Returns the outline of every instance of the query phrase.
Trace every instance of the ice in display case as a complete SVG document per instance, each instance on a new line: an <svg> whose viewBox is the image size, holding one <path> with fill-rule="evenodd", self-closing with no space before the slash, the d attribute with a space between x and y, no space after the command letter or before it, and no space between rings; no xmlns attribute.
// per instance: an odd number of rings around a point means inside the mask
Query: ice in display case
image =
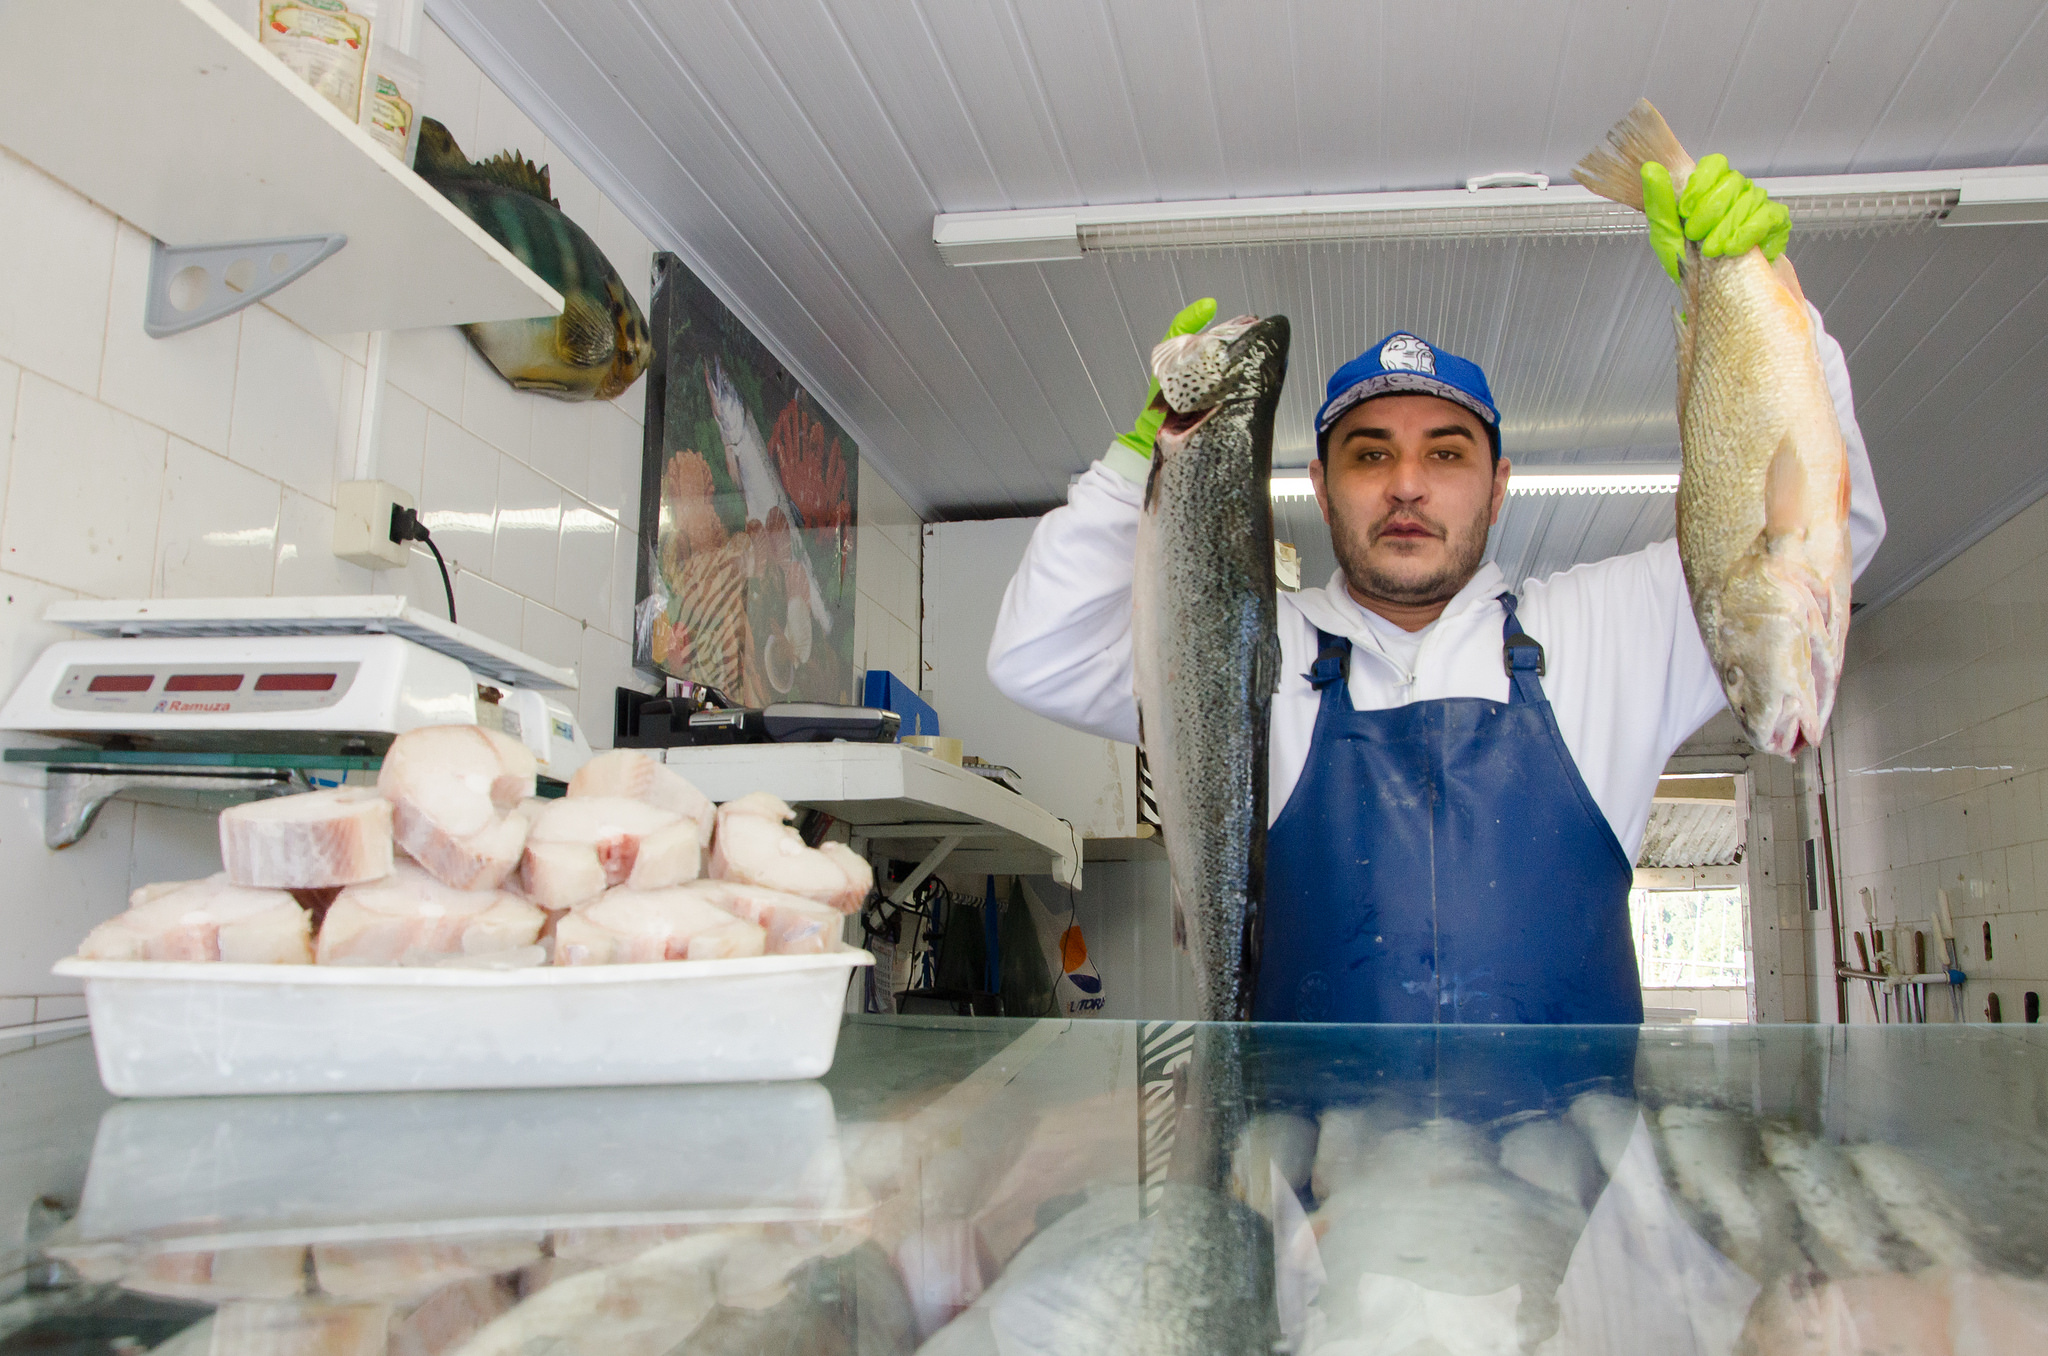
<svg viewBox="0 0 2048 1356"><path fill-rule="evenodd" d="M93 1124L91 1049L78 1037L0 1057L0 1088L79 1118L1 1115L0 1184L43 1203L27 1273L62 1282L0 1306L0 1344L126 1321L162 1351L270 1351L320 1335L322 1352L838 1352L1005 1356L1020 1352L1571 1353L2039 1353L2048 1345L2048 1040L2034 1027L1382 1028L853 1017L824 1080L771 1085L170 1101L114 1105ZM68 1134L94 1145L76 1181L43 1148ZM32 1180L4 1165L45 1163Z"/></svg>

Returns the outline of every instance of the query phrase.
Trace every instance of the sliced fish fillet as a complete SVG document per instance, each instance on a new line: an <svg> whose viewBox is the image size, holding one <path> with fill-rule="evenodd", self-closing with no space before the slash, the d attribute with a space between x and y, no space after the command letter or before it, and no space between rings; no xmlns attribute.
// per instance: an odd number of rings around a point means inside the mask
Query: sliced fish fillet
<svg viewBox="0 0 2048 1356"><path fill-rule="evenodd" d="M716 807L713 802L683 777L644 752L636 749L616 749L596 755L572 776L568 786L568 797L619 796L640 800L661 809L668 810L698 824L701 841L709 842L714 832Z"/></svg>
<svg viewBox="0 0 2048 1356"><path fill-rule="evenodd" d="M551 910L569 908L595 898L608 888L659 889L696 878L702 865L702 843L697 822L641 800L618 796L585 795L552 801L529 830L520 883L529 898Z"/></svg>
<svg viewBox="0 0 2048 1356"><path fill-rule="evenodd" d="M540 909L506 890L460 890L449 887L412 862L400 860L385 880L344 889L327 911L320 933L316 958L320 964L428 965L451 958L493 955L535 945L546 917Z"/></svg>
<svg viewBox="0 0 2048 1356"><path fill-rule="evenodd" d="M809 848L789 822L794 813L786 803L769 794L756 792L721 805L706 874L714 878L762 886L813 900L849 914L860 908L874 883L869 865L844 844L827 843L818 848Z"/></svg>
<svg viewBox="0 0 2048 1356"><path fill-rule="evenodd" d="M721 910L764 928L767 954L820 954L838 949L845 916L833 908L802 897L734 881L703 880L682 887L695 896Z"/></svg>
<svg viewBox="0 0 2048 1356"><path fill-rule="evenodd" d="M310 916L288 892L239 887L223 872L198 881L162 883L143 887L132 894L130 910L94 928L78 948L82 959L307 964L313 960Z"/></svg>
<svg viewBox="0 0 2048 1356"><path fill-rule="evenodd" d="M340 1303L310 1298L294 1300L248 1299L224 1303L214 1315L210 1356L384 1356L392 1313L391 1305L379 1303Z"/></svg>
<svg viewBox="0 0 2048 1356"><path fill-rule="evenodd" d="M652 1248L630 1262L583 1272L553 1282L493 1321L458 1350L465 1356L663 1356L678 1349L716 1305L716 1268L732 1237L724 1232L704 1231Z"/></svg>
<svg viewBox="0 0 2048 1356"><path fill-rule="evenodd" d="M518 1269L541 1259L543 1241L538 1236L503 1236L454 1241L377 1240L360 1243L315 1243L312 1248L313 1270L322 1292L338 1299L391 1301L404 1307L422 1302L434 1293L452 1284Z"/></svg>
<svg viewBox="0 0 2048 1356"><path fill-rule="evenodd" d="M481 1274L446 1284L427 1297L409 1314L392 1324L387 1356L437 1356L454 1349L512 1307L518 1297L510 1278Z"/></svg>
<svg viewBox="0 0 2048 1356"><path fill-rule="evenodd" d="M390 874L393 845L391 804L373 788L346 787L251 802L226 809L219 816L219 835L223 862L231 879L239 886L276 889L318 889L366 882Z"/></svg>
<svg viewBox="0 0 2048 1356"><path fill-rule="evenodd" d="M215 1303L234 1298L286 1298L306 1292L306 1247L297 1244L200 1251L159 1252L146 1255L118 1279L124 1289L171 1298Z"/></svg>
<svg viewBox="0 0 2048 1356"><path fill-rule="evenodd" d="M1502 1169L1537 1187L1557 1195L1586 1210L1591 1209L1605 1182L1589 1140L1574 1126L1562 1120L1543 1118L1517 1126L1501 1139L1500 1158Z"/></svg>
<svg viewBox="0 0 2048 1356"><path fill-rule="evenodd" d="M1790 1273L1768 1289L1751 1310L1737 1350L1747 1356L2031 1356L2048 1348L2048 1283L2011 1276L1937 1267L1911 1275L1885 1274L1829 1280L1807 1272Z"/></svg>
<svg viewBox="0 0 2048 1356"><path fill-rule="evenodd" d="M429 726L401 733L386 753L377 788L392 804L395 844L441 882L457 889L492 889L502 884L520 862L529 824L518 806L534 794L537 763L525 746L495 731L475 726Z"/></svg>
<svg viewBox="0 0 2048 1356"><path fill-rule="evenodd" d="M702 900L684 886L645 891L623 888L610 890L595 902L572 911L557 922L554 937L554 964L561 965L644 963L686 959L699 960L764 955L766 948L766 930Z"/></svg>

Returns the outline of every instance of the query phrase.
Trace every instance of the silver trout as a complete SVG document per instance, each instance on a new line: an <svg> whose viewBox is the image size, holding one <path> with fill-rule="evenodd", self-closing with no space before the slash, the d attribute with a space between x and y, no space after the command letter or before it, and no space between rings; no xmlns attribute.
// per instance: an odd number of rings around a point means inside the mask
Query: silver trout
<svg viewBox="0 0 2048 1356"><path fill-rule="evenodd" d="M1817 352L1811 319L1789 258L1768 262L1759 247L1735 257L1706 258L1689 243L1681 267L1685 298L1677 319L1678 408L1683 465L1677 503L1678 544L1697 623L1731 708L1754 745L1788 758L1817 742L1829 716L1842 670L1851 603L1851 561L1847 522L1850 486L1846 448ZM1655 108L1645 99L1578 165L1577 178L1596 194L1642 209L1642 165L1661 162L1680 193L1695 165Z"/></svg>
<svg viewBox="0 0 2048 1356"><path fill-rule="evenodd" d="M1290 331L1286 317L1240 317L1196 335L1167 340L1152 357L1169 414L1157 438L1137 533L1132 632L1141 739L1156 794L1176 899L1176 928L1193 956L1203 1020L1248 1019L1258 964L1267 821L1268 715L1279 672L1270 480L1272 428L1285 374Z"/></svg>

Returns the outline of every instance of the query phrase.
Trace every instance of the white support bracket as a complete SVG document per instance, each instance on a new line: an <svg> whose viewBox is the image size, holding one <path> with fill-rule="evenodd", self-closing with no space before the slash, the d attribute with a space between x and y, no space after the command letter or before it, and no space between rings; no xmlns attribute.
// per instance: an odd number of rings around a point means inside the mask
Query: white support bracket
<svg viewBox="0 0 2048 1356"><path fill-rule="evenodd" d="M198 246L171 246L153 239L144 322L145 332L153 338L169 337L228 316L280 290L341 249L347 242L347 235L338 233Z"/></svg>
<svg viewBox="0 0 2048 1356"><path fill-rule="evenodd" d="M217 809L223 805L287 794L306 788L295 784L291 770L263 768L221 772L175 772L134 770L119 768L52 767L48 770L45 794L44 845L57 850L76 844L89 829L107 800L126 793L149 803Z"/></svg>
<svg viewBox="0 0 2048 1356"><path fill-rule="evenodd" d="M954 833L942 838L937 845L887 897L889 903L899 907L906 903L919 885L934 872L963 840L966 834Z"/></svg>

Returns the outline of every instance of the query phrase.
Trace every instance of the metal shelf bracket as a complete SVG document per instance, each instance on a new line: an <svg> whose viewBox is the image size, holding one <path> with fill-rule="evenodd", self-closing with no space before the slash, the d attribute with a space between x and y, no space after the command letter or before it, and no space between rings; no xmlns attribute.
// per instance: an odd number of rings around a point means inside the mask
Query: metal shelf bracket
<svg viewBox="0 0 2048 1356"><path fill-rule="evenodd" d="M287 794L305 788L295 785L292 771L281 769L255 769L231 772L179 773L52 767L47 771L44 842L50 849L62 849L78 842L87 833L104 804L118 794L141 792L149 803L212 807Z"/></svg>
<svg viewBox="0 0 2048 1356"><path fill-rule="evenodd" d="M153 239L144 322L145 333L157 339L193 329L239 311L290 284L347 244L347 235L338 233L198 246L171 246Z"/></svg>

